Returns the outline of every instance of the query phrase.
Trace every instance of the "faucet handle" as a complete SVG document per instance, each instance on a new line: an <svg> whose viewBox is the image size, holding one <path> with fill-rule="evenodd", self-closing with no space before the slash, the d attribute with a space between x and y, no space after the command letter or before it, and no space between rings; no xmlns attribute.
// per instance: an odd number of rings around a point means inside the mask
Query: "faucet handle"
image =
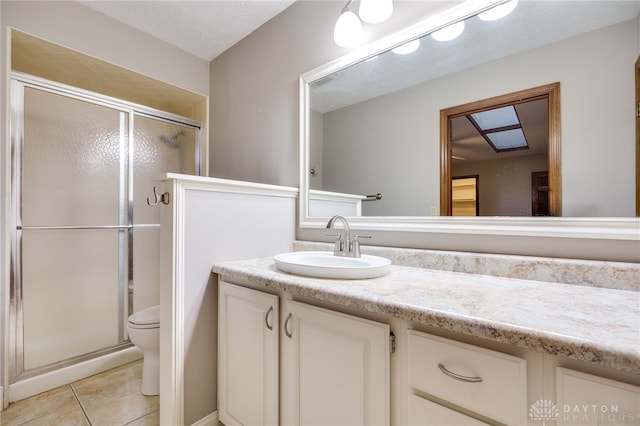
<svg viewBox="0 0 640 426"><path fill-rule="evenodd" d="M337 237L334 244L334 254L337 255L337 253L342 251L345 243L342 239L342 234L327 234L327 236Z"/></svg>
<svg viewBox="0 0 640 426"><path fill-rule="evenodd" d="M349 242L350 246L350 250L352 253L354 258L355 257L361 257L360 246L359 238L364 238L371 239L371 236L362 236L355 234L352 238L352 242Z"/></svg>

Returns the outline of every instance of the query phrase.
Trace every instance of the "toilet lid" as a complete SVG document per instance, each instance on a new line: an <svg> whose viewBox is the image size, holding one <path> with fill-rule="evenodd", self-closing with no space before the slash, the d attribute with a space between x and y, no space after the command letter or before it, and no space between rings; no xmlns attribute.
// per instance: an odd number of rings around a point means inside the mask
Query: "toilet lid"
<svg viewBox="0 0 640 426"><path fill-rule="evenodd" d="M129 322L133 324L142 325L147 325L161 322L160 321L160 306L156 305L139 311L135 313L129 317Z"/></svg>

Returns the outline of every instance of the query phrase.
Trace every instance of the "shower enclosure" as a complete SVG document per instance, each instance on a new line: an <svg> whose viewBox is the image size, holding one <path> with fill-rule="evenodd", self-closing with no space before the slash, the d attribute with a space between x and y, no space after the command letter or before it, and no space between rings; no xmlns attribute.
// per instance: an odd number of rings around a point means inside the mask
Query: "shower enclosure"
<svg viewBox="0 0 640 426"><path fill-rule="evenodd" d="M146 197L152 195L153 180L166 172L200 174L200 123L195 121L17 73L12 77L12 268L10 290L10 383L130 345L125 320L133 311L158 303L159 281L158 271L159 211L146 203Z"/></svg>

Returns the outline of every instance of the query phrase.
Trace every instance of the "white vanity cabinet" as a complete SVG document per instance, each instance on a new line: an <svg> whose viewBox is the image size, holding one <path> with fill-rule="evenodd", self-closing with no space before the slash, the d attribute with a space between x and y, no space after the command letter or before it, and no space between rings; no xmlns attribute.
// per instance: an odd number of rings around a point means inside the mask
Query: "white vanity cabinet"
<svg viewBox="0 0 640 426"><path fill-rule="evenodd" d="M279 393L278 383L279 361L278 352L279 326L278 296L226 283L219 282L219 323L218 376L219 420L227 426L240 425L277 425Z"/></svg>
<svg viewBox="0 0 640 426"><path fill-rule="evenodd" d="M389 345L390 327L384 324L293 301L287 300L283 304L282 368L281 409L283 425L390 425L390 352Z"/></svg>
<svg viewBox="0 0 640 426"><path fill-rule="evenodd" d="M408 329L408 383L410 391L408 407L408 417L411 425L427 425L434 424L453 425L486 424L470 416L474 414L478 417L506 424L519 425L527 424L527 365L525 359L502 353ZM469 416L445 405L450 405L468 412ZM429 400L431 398L438 402L442 401L444 405Z"/></svg>
<svg viewBox="0 0 640 426"><path fill-rule="evenodd" d="M218 374L219 420L226 425L390 425L390 329L388 325L290 300L283 300L281 314L278 308L279 296L219 281L219 367Z"/></svg>
<svg viewBox="0 0 640 426"><path fill-rule="evenodd" d="M590 424L599 425L619 425L640 423L640 387L601 377L556 366L556 410L545 413L560 425Z"/></svg>
<svg viewBox="0 0 640 426"><path fill-rule="evenodd" d="M275 271L273 257L215 264L212 270L222 279L279 296L279 364L278 387L279 425L319 424L323 425L356 424L429 425L509 425L640 424L640 379L637 349L637 303L640 297L633 292L585 287L573 289L565 285L484 276L453 273L395 266L386 278L358 281L301 278ZM470 291L473 303L483 293L483 307L475 312L463 297ZM252 322L265 327L265 317L271 305L265 305ZM389 329L396 335L394 354L389 354ZM598 318L597 329L583 318ZM219 350L231 356L221 338ZM219 394L224 399L227 389L220 389ZM557 311L557 306L565 307L566 313Z"/></svg>

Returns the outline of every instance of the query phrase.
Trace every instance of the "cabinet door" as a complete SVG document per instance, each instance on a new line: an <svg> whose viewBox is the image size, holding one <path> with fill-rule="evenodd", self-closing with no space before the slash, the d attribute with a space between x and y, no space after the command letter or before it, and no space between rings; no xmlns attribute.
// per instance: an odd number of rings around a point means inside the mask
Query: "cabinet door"
<svg viewBox="0 0 640 426"><path fill-rule="evenodd" d="M389 372L390 368L389 337L390 329L387 325L287 300L283 308L282 377L281 409L284 425L388 425L390 421Z"/></svg>
<svg viewBox="0 0 640 426"><path fill-rule="evenodd" d="M552 406L546 413L542 412L542 418L547 415L546 420L557 420L557 425L574 425L578 424L601 425L637 425L640 421L640 387L556 366L556 381L557 407Z"/></svg>
<svg viewBox="0 0 640 426"><path fill-rule="evenodd" d="M273 295L242 287L220 282L219 287L219 365L218 372L219 420L228 426L237 425L278 425L278 376L279 372L278 345L278 297Z"/></svg>

